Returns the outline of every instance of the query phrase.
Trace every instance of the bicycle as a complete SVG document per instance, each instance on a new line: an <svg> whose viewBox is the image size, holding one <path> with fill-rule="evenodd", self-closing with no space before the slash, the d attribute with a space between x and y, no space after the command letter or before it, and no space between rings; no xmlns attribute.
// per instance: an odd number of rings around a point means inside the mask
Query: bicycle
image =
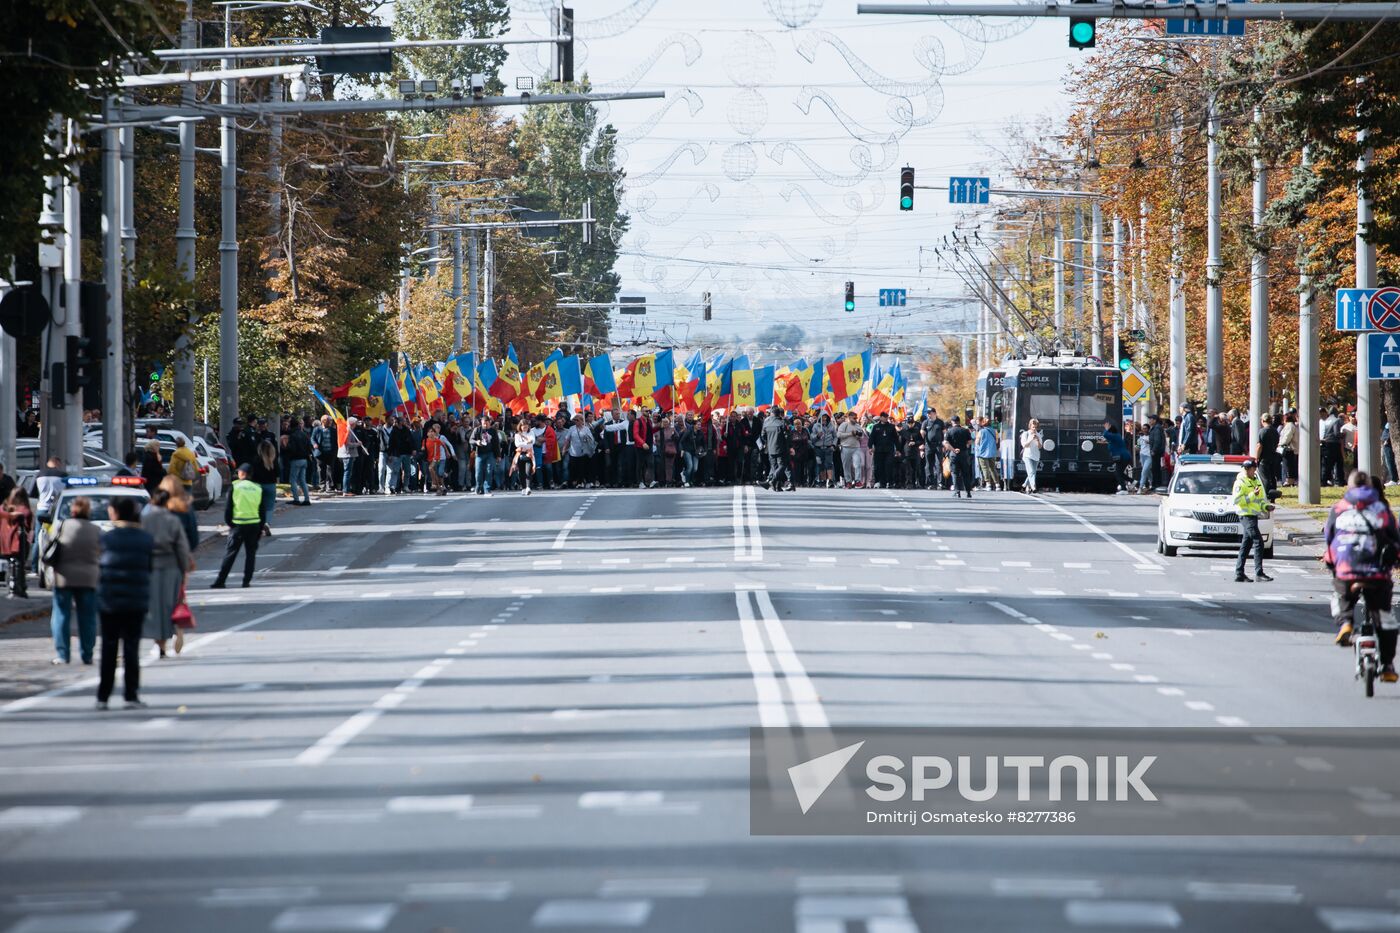
<svg viewBox="0 0 1400 933"><path fill-rule="evenodd" d="M1377 633L1379 628L1379 611L1367 608L1360 632L1352 638L1356 662L1356 678L1363 682L1367 698L1374 697L1376 681L1380 674L1379 638Z"/></svg>

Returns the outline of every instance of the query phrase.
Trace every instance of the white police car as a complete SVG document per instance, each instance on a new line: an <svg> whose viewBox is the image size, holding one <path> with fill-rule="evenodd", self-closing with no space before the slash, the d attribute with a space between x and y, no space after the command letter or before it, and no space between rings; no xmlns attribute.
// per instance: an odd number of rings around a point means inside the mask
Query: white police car
<svg viewBox="0 0 1400 933"><path fill-rule="evenodd" d="M1159 505L1157 551L1169 557L1175 556L1179 548L1218 549L1238 549L1242 537L1238 512L1232 500L1233 485L1247 456L1181 455L1167 494ZM1274 527L1272 516L1259 518L1259 527L1264 543L1264 556L1272 559Z"/></svg>
<svg viewBox="0 0 1400 933"><path fill-rule="evenodd" d="M72 501L82 495L91 501L91 521L104 532L112 527L108 512L109 505L118 498L131 498L137 500L138 511L150 500L140 476L114 476L108 482L89 476L67 477L63 490L55 503L52 511L38 527L35 545L41 555L47 542L63 520L71 516ZM52 587L52 572L44 563L41 556L38 576L40 587Z"/></svg>

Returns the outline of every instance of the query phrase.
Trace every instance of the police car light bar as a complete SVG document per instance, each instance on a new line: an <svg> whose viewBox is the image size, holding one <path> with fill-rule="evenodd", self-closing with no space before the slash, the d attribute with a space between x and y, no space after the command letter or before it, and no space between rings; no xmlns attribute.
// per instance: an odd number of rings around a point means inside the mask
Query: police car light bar
<svg viewBox="0 0 1400 933"><path fill-rule="evenodd" d="M1196 463L1206 463L1221 464L1225 463L1240 464L1252 458L1245 455L1193 454L1194 455L1179 455L1178 462L1183 464Z"/></svg>
<svg viewBox="0 0 1400 933"><path fill-rule="evenodd" d="M86 486L93 486L98 485L98 480L94 477L81 476L79 477L67 477L64 484L69 487Z"/></svg>
<svg viewBox="0 0 1400 933"><path fill-rule="evenodd" d="M141 477L133 476L116 476L111 479L111 484L117 486L143 486L144 482Z"/></svg>

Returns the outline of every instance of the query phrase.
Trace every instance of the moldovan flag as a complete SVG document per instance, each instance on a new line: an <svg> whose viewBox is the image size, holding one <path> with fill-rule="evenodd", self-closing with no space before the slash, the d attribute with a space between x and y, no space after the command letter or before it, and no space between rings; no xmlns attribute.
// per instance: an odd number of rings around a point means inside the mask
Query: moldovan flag
<svg viewBox="0 0 1400 933"><path fill-rule="evenodd" d="M387 361L373 371L371 383L371 393L381 398L385 414L390 414L396 411L403 403L400 378Z"/></svg>
<svg viewBox="0 0 1400 933"><path fill-rule="evenodd" d="M583 392L596 397L614 394L618 391L617 383L613 372L612 363L609 355L604 353L589 360L582 374L583 378Z"/></svg>
<svg viewBox="0 0 1400 933"><path fill-rule="evenodd" d="M473 394L472 375L475 371L475 358L473 352L467 352L448 359L442 368L440 380L442 385L442 395L447 404L454 405L465 402L469 405Z"/></svg>
<svg viewBox="0 0 1400 933"><path fill-rule="evenodd" d="M488 387L489 393L504 402L509 402L521 392L522 380L517 358L513 345L508 345L507 357L501 361L497 377Z"/></svg>
<svg viewBox="0 0 1400 933"><path fill-rule="evenodd" d="M838 401L849 399L858 396L871 370L871 351L867 350L862 353L853 354L837 359L825 368L833 396Z"/></svg>
<svg viewBox="0 0 1400 933"><path fill-rule="evenodd" d="M556 398L562 398L574 395L581 395L583 391L583 383L580 358L575 355L561 357L554 362L550 371L552 375L556 380L559 394Z"/></svg>
<svg viewBox="0 0 1400 933"><path fill-rule="evenodd" d="M756 398L754 382L754 371L747 355L740 355L732 361L730 369L731 392L730 396L731 408L754 407L756 403Z"/></svg>
<svg viewBox="0 0 1400 933"><path fill-rule="evenodd" d="M774 402L775 374L775 368L772 364L753 370L754 382L754 394L756 401L756 406L760 409L771 407Z"/></svg>
<svg viewBox="0 0 1400 933"><path fill-rule="evenodd" d="M657 406L666 409L670 409L673 392L674 370L671 350L653 354L647 354L633 360L627 367L618 383L618 394L634 399L652 398Z"/></svg>
<svg viewBox="0 0 1400 933"><path fill-rule="evenodd" d="M701 354L697 351L687 363L675 367L675 382L676 388L675 409L679 412L695 413L701 411L707 390L705 363Z"/></svg>
<svg viewBox="0 0 1400 933"><path fill-rule="evenodd" d="M717 355L707 366L707 387L706 410L711 410L729 407L732 393L732 360L726 362L721 355Z"/></svg>
<svg viewBox="0 0 1400 933"><path fill-rule="evenodd" d="M474 378L474 394L473 407L479 412L491 412L497 414L503 413L504 405L499 398L490 394L486 387L497 379L497 372L494 362L488 359L482 362L478 368Z"/></svg>
<svg viewBox="0 0 1400 933"><path fill-rule="evenodd" d="M344 420L343 415L336 409L331 404L326 398L313 387L310 388L313 395L324 407L329 415L331 415L334 421L339 422Z"/></svg>
<svg viewBox="0 0 1400 933"><path fill-rule="evenodd" d="M818 358L812 364L810 368L811 373L806 387L807 391L806 401L814 407L826 392L827 378L822 358Z"/></svg>

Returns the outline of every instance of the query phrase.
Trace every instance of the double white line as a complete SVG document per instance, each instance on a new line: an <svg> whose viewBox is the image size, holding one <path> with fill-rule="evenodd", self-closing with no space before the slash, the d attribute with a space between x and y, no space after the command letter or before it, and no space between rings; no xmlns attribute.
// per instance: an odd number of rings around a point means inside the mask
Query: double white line
<svg viewBox="0 0 1400 933"><path fill-rule="evenodd" d="M757 694L761 726L781 728L794 724L811 728L828 728L829 722L818 695L794 649L766 590L752 585L736 585L736 599L746 659L751 669ZM755 604L762 619L761 627L755 612Z"/></svg>
<svg viewBox="0 0 1400 933"><path fill-rule="evenodd" d="M754 486L735 485L733 489L733 501L732 514L735 560L758 561L763 560L763 546L759 525Z"/></svg>

